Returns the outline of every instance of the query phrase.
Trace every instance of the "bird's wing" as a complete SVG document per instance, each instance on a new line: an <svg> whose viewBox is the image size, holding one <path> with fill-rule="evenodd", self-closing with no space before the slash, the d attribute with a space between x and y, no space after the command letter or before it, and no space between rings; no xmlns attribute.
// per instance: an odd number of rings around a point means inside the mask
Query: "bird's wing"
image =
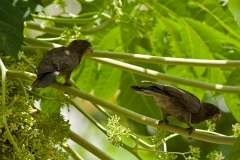
<svg viewBox="0 0 240 160"><path fill-rule="evenodd" d="M65 47L59 47L61 48L56 48L52 49L47 52L46 53L43 58L36 70L37 75L41 75L48 72L61 71L65 70L67 71L71 71L75 68L76 68L79 63L79 57L77 57L77 52L69 48Z"/></svg>
<svg viewBox="0 0 240 160"><path fill-rule="evenodd" d="M194 95L189 92L182 89L177 88L172 86L167 85L163 85L149 81L142 81L142 82L151 84L155 86L156 87L160 88L164 93L164 94L168 95L168 96L173 98L179 102L185 105L186 108L189 112L194 113L198 112L201 106L200 104L200 100Z"/></svg>

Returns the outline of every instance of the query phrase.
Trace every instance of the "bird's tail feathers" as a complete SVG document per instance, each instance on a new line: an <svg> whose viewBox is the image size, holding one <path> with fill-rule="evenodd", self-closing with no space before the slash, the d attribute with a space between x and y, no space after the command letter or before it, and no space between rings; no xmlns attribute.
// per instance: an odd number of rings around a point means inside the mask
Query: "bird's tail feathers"
<svg viewBox="0 0 240 160"><path fill-rule="evenodd" d="M141 86L131 86L132 89L141 94L148 96L154 96L152 95L157 93L158 94L164 94L164 92L159 88L155 86L147 86L149 87Z"/></svg>
<svg viewBox="0 0 240 160"><path fill-rule="evenodd" d="M47 72L49 73L45 73L41 76L36 79L33 83L31 87L33 88L31 89L38 88L44 88L52 84L56 78L59 73L60 72Z"/></svg>

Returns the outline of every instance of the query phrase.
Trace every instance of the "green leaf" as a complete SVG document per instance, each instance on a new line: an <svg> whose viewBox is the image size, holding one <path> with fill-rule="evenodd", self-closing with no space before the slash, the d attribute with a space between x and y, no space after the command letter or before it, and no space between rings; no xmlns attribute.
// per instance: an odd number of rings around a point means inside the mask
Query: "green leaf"
<svg viewBox="0 0 240 160"><path fill-rule="evenodd" d="M179 31L181 27L176 21L169 18L163 17L163 21L159 21L157 24L154 28L153 33L154 41L155 45L153 45L154 47L156 46L157 55L161 54L161 56L172 57L183 57L185 56L184 52L184 48L185 48L181 41Z"/></svg>
<svg viewBox="0 0 240 160"><path fill-rule="evenodd" d="M120 83L120 79L121 77L122 71L119 69L104 65L102 65L100 71L99 70L99 75L94 88L94 95L95 95L102 98L107 99L108 99L114 96L116 93Z"/></svg>
<svg viewBox="0 0 240 160"><path fill-rule="evenodd" d="M222 70L219 68L209 68L208 71L207 76L208 74L207 78L208 76L208 82L211 83L218 84L222 84L226 83L226 79L225 75L224 75Z"/></svg>
<svg viewBox="0 0 240 160"><path fill-rule="evenodd" d="M140 81L148 79L144 77L130 73L124 72L122 77L121 80L121 84L119 88L120 90L120 94L118 98L118 101L119 105L132 111L136 112L140 114L154 118L161 119L162 116L161 115L160 107L156 105L156 104L152 97L145 96L137 93L133 90L130 87L133 85L145 85Z"/></svg>
<svg viewBox="0 0 240 160"><path fill-rule="evenodd" d="M239 160L240 154L240 137L237 137L232 147L231 148L230 153L228 159L229 160Z"/></svg>
<svg viewBox="0 0 240 160"><path fill-rule="evenodd" d="M97 69L98 65L96 62L91 61L87 60L83 60L78 68L73 71L72 76L76 83L82 90L86 92L91 92L89 91L93 90L94 86L96 82L98 71Z"/></svg>
<svg viewBox="0 0 240 160"><path fill-rule="evenodd" d="M114 68L107 65L99 65L98 67L98 71L94 88L94 95L105 99L109 99L115 95L119 85L122 71L119 69ZM104 32L100 32L96 34L94 40L90 43L92 43L94 49L109 50L111 50L118 51L122 49L118 44L120 43L121 39L119 32L119 27L115 27L110 30L108 29Z"/></svg>
<svg viewBox="0 0 240 160"><path fill-rule="evenodd" d="M229 36L223 32L218 31L218 30L213 27L200 22L193 19L188 18L184 18L185 22L187 22L190 27L191 25L191 28L189 28L192 33L193 37L194 35L197 41L194 41L194 46L196 49L195 53L196 53L197 58L205 58L197 54L204 54L204 52L208 52L212 51L217 52L217 51L221 51L225 48L222 48L222 44L227 43L232 44L236 46L239 46L240 44L238 40ZM210 57L204 57L207 58L211 58L211 55L208 56Z"/></svg>
<svg viewBox="0 0 240 160"><path fill-rule="evenodd" d="M15 57L16 58L23 41L23 24L25 20L32 20L32 18L30 14L30 10L24 1L14 1L12 2L8 0L1 0L0 3L0 27L0 47L8 54Z"/></svg>
<svg viewBox="0 0 240 160"><path fill-rule="evenodd" d="M240 75L239 77L240 73L240 68L236 68L236 69L232 71L227 80L227 83L225 84L230 85L236 86L240 84Z"/></svg>

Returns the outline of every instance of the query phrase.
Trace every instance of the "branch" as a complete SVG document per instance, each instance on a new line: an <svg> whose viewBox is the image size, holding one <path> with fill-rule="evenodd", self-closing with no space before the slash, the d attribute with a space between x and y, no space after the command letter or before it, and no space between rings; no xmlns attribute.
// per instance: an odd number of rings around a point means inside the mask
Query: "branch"
<svg viewBox="0 0 240 160"><path fill-rule="evenodd" d="M152 70L126 63L110 59L106 58L93 58L89 57L88 59L90 59L98 62L101 63L113 66L129 72L141 75L147 77L155 79L158 79L170 82L172 82L188 86L191 86L204 89L209 90L220 92L233 93L240 93L240 87L231 86L227 86L218 84L214 84L203 82L193 80L189 80L187 79L169 75Z"/></svg>
<svg viewBox="0 0 240 160"><path fill-rule="evenodd" d="M97 157L101 159L108 160L113 160L113 158L112 158L102 151L92 144L87 141L83 138L74 132L72 131L70 131L68 135L71 140L72 140L87 150L93 154Z"/></svg>
<svg viewBox="0 0 240 160"><path fill-rule="evenodd" d="M105 108L111 110L124 116L137 122L155 127L161 128L170 132L173 132L184 136L189 137L188 133L189 133L186 129L176 126L167 124L169 125L162 124L158 125L159 120L154 119L149 117L138 114L122 107L117 105L101 99L92 95L76 89L72 87L69 87L55 83L51 86L51 87L64 92L84 99L100 105ZM195 131L191 135L191 137L197 139L202 140L208 142L219 144L225 144L232 145L235 139L234 137L221 136L217 136L203 133Z"/></svg>
<svg viewBox="0 0 240 160"><path fill-rule="evenodd" d="M48 47L48 49L55 47L59 47L62 45L57 45L53 43L51 43L44 41L39 40L32 38L24 37L24 43L25 41L28 45L35 46ZM34 53L36 50L35 48L35 50Z"/></svg>
<svg viewBox="0 0 240 160"><path fill-rule="evenodd" d="M2 76L2 83L1 81L2 89L2 97L1 95L2 103L2 109L4 109L5 110L7 106L6 105L6 100L5 102L6 94L6 75L7 69L6 69L4 64L1 58L0 60L0 64ZM8 126L6 117L6 113L2 114L4 115L1 115L3 125L5 129L7 134L7 138L11 143L14 147L14 149L18 152L20 151L19 148L14 140L13 136L11 134Z"/></svg>
<svg viewBox="0 0 240 160"><path fill-rule="evenodd" d="M29 80L33 81L31 80L33 80L37 77L36 74L30 73L31 72L21 71L11 70L7 70L7 76L9 76L21 78Z"/></svg>
<svg viewBox="0 0 240 160"><path fill-rule="evenodd" d="M85 54L83 57L90 59L90 57L100 57L104 58L121 59L125 59L129 61L134 61L150 63L158 64L173 65L193 66L205 67L209 67L228 68L239 68L240 66L240 60L205 60L199 59L179 58L164 57L156 56L152 56L144 54L125 53L119 52L112 52L95 50L92 54ZM33 52L37 49L43 49L43 51L46 51L51 48L28 47L24 46L21 49L29 53Z"/></svg>
<svg viewBox="0 0 240 160"><path fill-rule="evenodd" d="M194 66L207 67L230 68L229 67L235 68L239 68L240 66L240 60L206 60L198 59L180 58L162 57L156 56L152 56L145 54L124 53L118 52L112 52L95 50L93 54L92 55L88 54L89 55L83 55L86 57L99 57L106 58L121 59L125 59L131 61L137 61L142 62L159 64L174 65Z"/></svg>
<svg viewBox="0 0 240 160"><path fill-rule="evenodd" d="M96 126L106 135L107 135L107 130L99 123L87 113L77 104L74 100L70 99L70 103L79 111L87 118ZM140 160L142 160L142 159L135 150L128 145L123 142L123 145L120 146L125 149L131 153L135 156ZM94 105L97 106L99 105Z"/></svg>
<svg viewBox="0 0 240 160"><path fill-rule="evenodd" d="M189 137L188 132L185 128L183 128L176 126L168 124L169 125L162 124L158 125L159 120L154 119L143 115L141 115L129 110L117 105L101 99L92 95L79 90L72 87L65 86L58 83L54 83L54 84L49 87L51 87L56 89L65 93L71 94L89 101L93 103L99 104L101 106L107 109L111 110L124 116L137 122L155 127L164 129L164 130L182 135L188 137ZM194 131L191 135L191 137L200 140L213 143L220 144L225 144L232 145L235 139L234 137L220 136L212 135L203 133L196 131ZM11 72L11 76L17 77L21 77L27 79L32 79L27 76L32 74L25 72L18 72L14 71L18 74L12 74L15 72Z"/></svg>
<svg viewBox="0 0 240 160"><path fill-rule="evenodd" d="M62 34L64 31L64 29L50 26L48 26L44 24L40 24L32 22L25 22L24 25L24 27L35 30L41 31L47 33L53 34L54 35L58 35L58 36ZM104 22L103 23L96 27L92 28L81 29L80 31L82 35L87 35L94 34L106 28L111 24L114 22L110 20L108 20ZM76 32L72 29L70 29L70 32L74 34Z"/></svg>
<svg viewBox="0 0 240 160"><path fill-rule="evenodd" d="M209 90L220 92L231 93L240 93L240 87L233 86L229 86L218 84L214 84L203 82L192 80L187 79L169 75L152 70L130 64L107 58L100 58L90 57L89 54L88 55L84 55L85 58L88 59L96 61L100 63L107 64L126 71L137 74L147 77L155 79L160 79L165 81L172 82L188 86L196 87L199 88ZM28 50L28 52L33 51L33 48L31 47L22 47L23 50ZM231 63L228 64L240 63L236 61L227 61ZM46 49L48 47L46 47L42 49ZM94 54L90 56L95 56ZM207 61L209 60L204 60Z"/></svg>
<svg viewBox="0 0 240 160"><path fill-rule="evenodd" d="M52 21L55 22L64 23L68 23L72 24L70 23L76 24L74 23L80 24L84 24L93 22L99 17L91 18L58 18L49 16L39 15L32 14L33 18L39 19Z"/></svg>
<svg viewBox="0 0 240 160"><path fill-rule="evenodd" d="M74 160L84 160L76 151L67 144L62 144L61 146L65 149Z"/></svg>

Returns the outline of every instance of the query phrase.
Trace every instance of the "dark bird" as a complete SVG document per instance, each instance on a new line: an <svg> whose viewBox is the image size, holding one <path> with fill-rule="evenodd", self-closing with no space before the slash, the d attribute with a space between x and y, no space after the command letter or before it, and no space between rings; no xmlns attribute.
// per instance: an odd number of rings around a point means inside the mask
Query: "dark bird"
<svg viewBox="0 0 240 160"><path fill-rule="evenodd" d="M37 88L43 88L48 86L53 83L58 75L65 76L65 83L66 85L70 85L70 80L71 72L80 64L83 54L87 53L88 52L93 52L92 46L91 45L88 41L84 40L74 40L67 46L65 46L57 48L50 49L50 50L46 52L38 66L35 71L37 75L37 79L33 82L32 87L32 89Z"/></svg>
<svg viewBox="0 0 240 160"><path fill-rule="evenodd" d="M159 123L161 123L168 124L169 122L167 119L168 116L173 116L179 120L179 121L184 122L190 127L186 129L188 130L190 135L195 129L190 125L193 124L199 123L201 122L208 119L219 120L221 117L220 111L215 105L208 103L203 102L201 103L199 99L194 95L185 90L174 87L173 86L165 85L160 84L149 81L142 81L142 82L151 84L151 86L131 86L131 88L135 90L137 92L144 95L153 97L153 98L157 104L157 105L161 107L162 111L163 120L159 121Z"/></svg>

